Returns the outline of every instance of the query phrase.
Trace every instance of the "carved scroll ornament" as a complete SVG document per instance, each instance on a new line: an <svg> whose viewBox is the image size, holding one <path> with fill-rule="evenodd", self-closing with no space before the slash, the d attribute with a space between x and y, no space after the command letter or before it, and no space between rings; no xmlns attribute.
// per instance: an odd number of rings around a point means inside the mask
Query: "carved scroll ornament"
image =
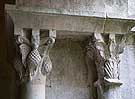
<svg viewBox="0 0 135 99"><path fill-rule="evenodd" d="M31 41L29 40L25 37L22 36L18 36L14 37L16 38L16 47L17 51L16 52L16 59L14 61L14 66L19 75L20 79L23 83L25 81L32 80L37 74L38 73L39 73L43 75L45 75L51 71L52 67L52 63L49 56L49 51L51 47L52 47L55 42L55 37L48 37L46 41L46 49L45 47L43 55L40 54L38 49L40 42L40 38L39 40L40 36L38 35L34 35L31 37Z"/></svg>

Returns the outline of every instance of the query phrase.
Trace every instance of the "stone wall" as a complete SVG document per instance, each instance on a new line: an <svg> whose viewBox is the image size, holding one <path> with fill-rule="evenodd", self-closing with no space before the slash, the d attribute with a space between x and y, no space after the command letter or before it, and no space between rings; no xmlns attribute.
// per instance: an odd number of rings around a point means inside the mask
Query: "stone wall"
<svg viewBox="0 0 135 99"><path fill-rule="evenodd" d="M46 92L46 99L96 99L96 94L94 97L93 87L93 82L94 78L90 77L91 75L92 77L92 71L88 79L88 72L87 67L85 63L85 48L82 42L77 41L73 41L69 39L65 39L67 40L56 40L56 43L54 47L50 53L53 64L53 68L51 74L47 77Z"/></svg>
<svg viewBox="0 0 135 99"><path fill-rule="evenodd" d="M33 6L34 7L42 7L51 9L55 9L60 12L66 11L65 12L80 14L80 15L83 14L89 15L89 16L93 15L100 16L104 16L102 15L106 16L106 14L110 17L125 18L129 15L127 15L128 9L128 0L23 0L24 1L20 0L17 0L17 5L21 6L25 6L29 7ZM133 2L133 0L129 0L131 2Z"/></svg>

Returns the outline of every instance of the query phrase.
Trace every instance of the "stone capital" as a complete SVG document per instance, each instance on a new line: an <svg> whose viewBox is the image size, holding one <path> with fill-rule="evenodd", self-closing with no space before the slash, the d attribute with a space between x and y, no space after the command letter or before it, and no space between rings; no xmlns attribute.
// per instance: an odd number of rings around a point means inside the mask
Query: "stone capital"
<svg viewBox="0 0 135 99"><path fill-rule="evenodd" d="M16 54L16 58L14 64L14 66L20 77L21 81L27 81L35 79L35 77L41 77L36 75L39 75L44 76L50 72L52 68L52 63L49 56L49 51L53 46L54 42L55 44L56 35L56 31L54 30L49 30L48 37L44 38L45 40L46 38L45 47L43 50L43 53L39 52L40 40L40 30L38 29L32 29L32 32L30 37L29 38L24 36L18 35L20 36L16 36L16 42L17 40L16 47L17 51ZM22 29L21 32L23 31Z"/></svg>

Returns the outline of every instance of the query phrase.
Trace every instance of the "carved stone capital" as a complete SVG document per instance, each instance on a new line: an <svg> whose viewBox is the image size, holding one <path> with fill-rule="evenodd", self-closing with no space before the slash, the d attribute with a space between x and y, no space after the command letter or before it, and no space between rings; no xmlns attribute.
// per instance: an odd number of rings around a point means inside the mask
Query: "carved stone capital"
<svg viewBox="0 0 135 99"><path fill-rule="evenodd" d="M91 36L89 44L87 47L87 55L86 53L88 59L87 60L93 61L95 64L97 71L98 75L98 79L97 80L94 84L99 90L101 96L102 95L103 97L104 87L107 86L117 86L122 85L122 83L120 79L120 70L119 72L120 65L119 67L120 60L119 56L124 50L125 45L126 47L126 41L128 37L127 35L122 35L119 37L115 34L105 34L95 33ZM88 65L89 67L89 64Z"/></svg>
<svg viewBox="0 0 135 99"><path fill-rule="evenodd" d="M36 29L32 29L32 33L30 38L28 39L27 37L19 35L20 36L15 36L16 42L16 50L17 48L15 63L14 61L15 68L18 73L21 80L22 81L27 81L32 80L39 75L44 76L50 72L52 68L52 63L49 56L49 51L53 46L53 45L55 42L56 35L56 31L54 30L49 30L49 36L46 38L45 47L43 50L43 53L41 53L39 52L40 40L40 31Z"/></svg>

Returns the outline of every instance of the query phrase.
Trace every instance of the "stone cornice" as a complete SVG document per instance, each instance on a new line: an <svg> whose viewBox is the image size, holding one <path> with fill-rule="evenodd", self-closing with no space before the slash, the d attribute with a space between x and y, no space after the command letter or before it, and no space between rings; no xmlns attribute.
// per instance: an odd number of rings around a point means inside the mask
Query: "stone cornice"
<svg viewBox="0 0 135 99"><path fill-rule="evenodd" d="M104 14L96 15L84 15L82 14L78 15L74 13L67 13L62 11L58 11L54 9L48 9L36 8L36 9L28 7L17 8L16 6L12 5L6 5L6 9L7 11L13 19L15 24L15 27L22 28L30 28L49 29L54 29L58 31L64 31L76 32L76 34L81 35L79 34L80 32L85 35L86 35L86 32L89 35L91 35L91 33L96 33L94 32L101 33L109 33L124 34L128 33L135 23L135 20L126 18L125 19L117 18L111 18L106 15L106 17ZM64 32L63 32L63 34L67 34ZM74 34L75 33L71 34L74 35Z"/></svg>

